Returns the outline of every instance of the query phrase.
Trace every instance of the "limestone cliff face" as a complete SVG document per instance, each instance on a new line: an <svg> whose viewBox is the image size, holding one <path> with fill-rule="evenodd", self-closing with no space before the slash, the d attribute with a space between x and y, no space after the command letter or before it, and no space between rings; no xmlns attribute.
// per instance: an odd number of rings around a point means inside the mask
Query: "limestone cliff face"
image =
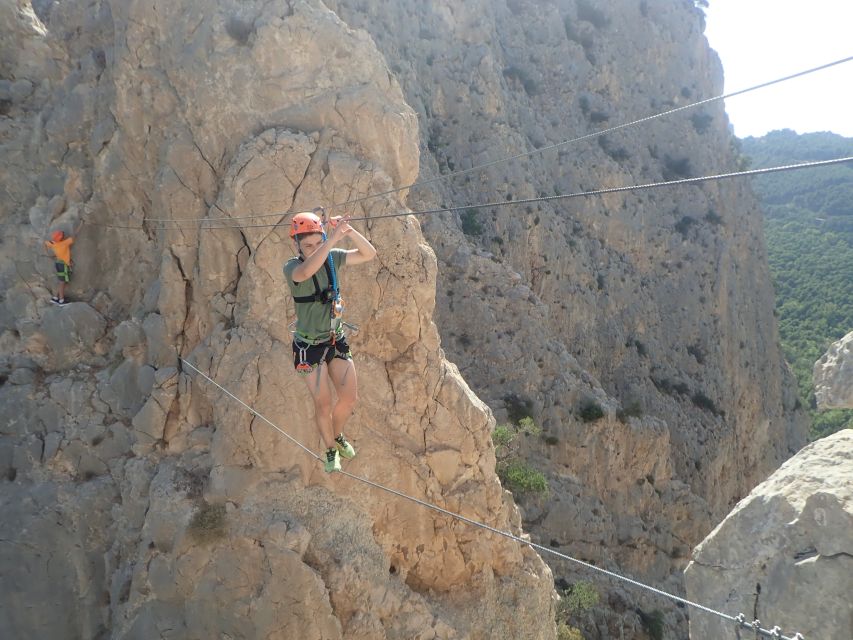
<svg viewBox="0 0 853 640"><path fill-rule="evenodd" d="M438 258L437 321L446 353L500 419L530 413L544 429L543 438L525 443L528 462L546 472L552 489L547 501L525 500L525 518L535 538L604 565L621 568L677 590L691 549L744 495L804 443L807 426L779 347L758 207L747 183L719 183L423 218L424 231ZM723 88L721 66L702 34L702 15L689 1L595 2L589 0L432 2L396 1L361 3L338 0L329 4L349 23L372 34L421 121L421 180L538 148L719 94ZM411 190L408 204L417 208L537 197L729 171L737 164L722 103L714 105ZM640 628L630 593L607 583L616 616L601 616L595 624L603 638ZM580 419L581 408L591 404L602 406L605 416L589 424ZM557 576L571 582L590 577L553 563ZM666 603L640 599L641 609L666 608Z"/></svg>
<svg viewBox="0 0 853 640"><path fill-rule="evenodd" d="M418 120L368 33L352 30L321 2L134 1L38 3L2 1L2 186L2 375L0 387L0 572L4 576L0 612L4 634L39 637L413 638L553 638L552 577L538 556L514 544L323 472L318 465L245 409L179 366L178 356L187 358L309 447L319 448L303 383L293 374L287 324L293 313L280 270L292 250L285 228L203 229L196 223L165 231L154 219L226 218L299 209L412 182L418 174ZM360 452L348 469L496 527L520 531L518 513L494 474L491 414L443 355L433 318L437 261L414 218L363 228L380 252L374 263L344 271L350 319L364 328L354 341L362 398L349 432ZM47 229L70 229L82 216L87 222L74 247L76 268L68 307L48 305L53 265L38 255Z"/></svg>

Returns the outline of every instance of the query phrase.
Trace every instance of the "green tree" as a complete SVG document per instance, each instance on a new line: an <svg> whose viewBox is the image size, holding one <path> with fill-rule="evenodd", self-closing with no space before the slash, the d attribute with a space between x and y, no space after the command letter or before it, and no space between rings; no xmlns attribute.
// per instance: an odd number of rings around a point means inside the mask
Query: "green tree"
<svg viewBox="0 0 853 640"><path fill-rule="evenodd" d="M769 265L774 284L781 342L784 353L798 379L800 401L812 414L811 438L815 439L845 428L853 428L853 411L816 412L812 378L813 366L831 343L853 329L853 165L843 164L817 169L771 174L755 178L754 187L763 204ZM772 132L761 138L747 138L740 142L743 153L749 157L755 167L760 167L849 156L853 155L853 139L826 132L799 135L790 130Z"/></svg>
<svg viewBox="0 0 853 640"><path fill-rule="evenodd" d="M544 474L530 466L520 458L518 454L519 436L537 436L541 434L541 430L530 417L524 417L516 424L500 425L496 427L492 434L492 439L495 446L496 464L496 471L503 485L517 496L528 494L544 496L548 493L548 485Z"/></svg>
<svg viewBox="0 0 853 640"><path fill-rule="evenodd" d="M582 640L582 636L579 630L570 625L571 618L575 617L597 605L600 599L598 591L593 583L584 581L578 581L560 592L560 599L555 610L555 619L557 624L558 640Z"/></svg>

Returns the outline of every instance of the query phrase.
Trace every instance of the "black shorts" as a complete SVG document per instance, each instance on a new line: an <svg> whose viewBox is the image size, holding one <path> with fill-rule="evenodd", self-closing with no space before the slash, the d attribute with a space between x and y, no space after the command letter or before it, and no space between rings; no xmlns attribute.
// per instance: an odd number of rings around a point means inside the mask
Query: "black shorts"
<svg viewBox="0 0 853 640"><path fill-rule="evenodd" d="M315 345L304 345L294 340L292 344L294 359L294 367L298 373L309 374L324 361L327 365L335 358L346 360L352 360L352 355L345 337L341 336L334 343L328 342Z"/></svg>
<svg viewBox="0 0 853 640"><path fill-rule="evenodd" d="M55 268L57 275L59 281L67 283L70 281L70 277L72 272L71 266L66 263L62 261L55 261Z"/></svg>

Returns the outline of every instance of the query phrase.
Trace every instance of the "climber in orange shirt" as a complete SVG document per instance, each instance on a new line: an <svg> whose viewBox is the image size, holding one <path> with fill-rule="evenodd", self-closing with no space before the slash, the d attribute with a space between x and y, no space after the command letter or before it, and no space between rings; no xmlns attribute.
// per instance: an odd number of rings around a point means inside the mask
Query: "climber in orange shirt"
<svg viewBox="0 0 853 640"><path fill-rule="evenodd" d="M67 284L70 280L73 264L71 256L71 247L83 224L82 219L74 231L72 236L66 237L63 231L59 230L54 231L51 236L51 240L44 243L45 247L53 252L55 259L55 268L59 282L57 295L51 297L51 301L56 304L62 305L66 304L65 295L65 291Z"/></svg>

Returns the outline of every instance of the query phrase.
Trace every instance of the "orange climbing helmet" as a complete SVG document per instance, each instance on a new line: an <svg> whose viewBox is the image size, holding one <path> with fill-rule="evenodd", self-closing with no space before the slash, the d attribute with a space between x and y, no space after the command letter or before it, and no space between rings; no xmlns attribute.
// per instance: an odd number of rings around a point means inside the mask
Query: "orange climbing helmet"
<svg viewBox="0 0 853 640"><path fill-rule="evenodd" d="M64 238L64 232L60 230L57 230L53 232L51 237L53 242L59 242L63 240Z"/></svg>
<svg viewBox="0 0 853 640"><path fill-rule="evenodd" d="M308 212L302 212L294 215L291 222L290 237L293 238L297 235L315 233L324 233L323 225L321 219L316 214Z"/></svg>

